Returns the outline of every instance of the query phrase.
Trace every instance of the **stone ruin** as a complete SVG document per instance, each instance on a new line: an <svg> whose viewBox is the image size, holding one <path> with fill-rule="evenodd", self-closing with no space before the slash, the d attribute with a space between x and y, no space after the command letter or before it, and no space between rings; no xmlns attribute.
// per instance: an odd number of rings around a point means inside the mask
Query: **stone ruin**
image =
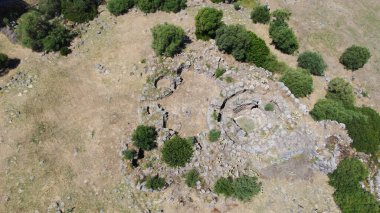
<svg viewBox="0 0 380 213"><path fill-rule="evenodd" d="M221 88L221 95L209 101L209 106L205 118L209 127L195 136L194 154L190 162L184 168L170 168L160 161L159 148L150 154L149 167L139 167L129 171L127 176L137 184L136 189L143 191L149 191L144 186L144 177L158 174L166 178L167 184L174 188L169 196L159 197L163 201L180 201L186 193L175 190L177 186L183 189L183 183L175 181L185 173L194 168L199 172L203 183L197 183L196 189L200 198L215 204L218 200L218 196L212 192L212 186L219 177L238 177L242 175L252 175L261 176L263 170L301 156L307 160L313 168L324 173L329 173L335 170L340 160L355 153L350 147L351 140L344 129L344 125L333 121L314 122L308 115L308 107L300 102L283 83L271 80L272 74L264 69L239 63L233 64L237 67L231 67L221 56L215 45L211 44L205 47L192 50L187 53L183 53L173 59L168 59L160 65L154 65L147 82L140 97L141 106L138 111L141 123L155 126L159 133L158 148L176 132L166 127L166 120L172 115L156 102L173 94L182 81L181 72L193 72L204 75ZM214 70L219 67L224 67L228 71L222 76L234 78L233 83L214 78ZM221 130L221 139L217 142L209 142L208 133L211 129ZM161 79L170 79L170 87L158 88L157 81ZM274 105L274 111L265 111L265 106L268 102ZM166 69L155 69L159 66L166 67Z"/></svg>

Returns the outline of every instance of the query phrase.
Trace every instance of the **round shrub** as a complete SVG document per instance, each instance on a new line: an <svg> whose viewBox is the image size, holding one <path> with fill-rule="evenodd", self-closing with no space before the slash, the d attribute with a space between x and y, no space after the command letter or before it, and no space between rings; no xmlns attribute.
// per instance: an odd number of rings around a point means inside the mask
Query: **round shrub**
<svg viewBox="0 0 380 213"><path fill-rule="evenodd" d="M206 40L208 40L212 38L215 38L217 29L219 29L223 24L222 19L223 15L223 11L219 10L213 8L207 7L199 10L195 18L196 22L195 24L196 26L196 30L195 32L197 39Z"/></svg>
<svg viewBox="0 0 380 213"><path fill-rule="evenodd" d="M184 30L181 28L177 26L170 24L161 24L163 25L158 25L152 28L153 40L152 46L158 56L164 56L173 57L175 54L180 53L184 46L186 36Z"/></svg>
<svg viewBox="0 0 380 213"><path fill-rule="evenodd" d="M183 9L185 9L187 5L186 4L187 0L164 0L162 3L161 7L160 5L160 10L167 12L174 12L176 13Z"/></svg>
<svg viewBox="0 0 380 213"><path fill-rule="evenodd" d="M284 53L289 54L293 54L299 47L299 45L296 37L292 29L287 26L286 22L280 21L275 21L270 24L270 26L269 33L273 43L277 49Z"/></svg>
<svg viewBox="0 0 380 213"><path fill-rule="evenodd" d="M235 10L237 10L237 11L241 9L240 3L238 2L234 2L234 4L233 5Z"/></svg>
<svg viewBox="0 0 380 213"><path fill-rule="evenodd" d="M60 25L56 25L50 30L48 34L42 41L43 45L43 49L47 51L59 51L63 48L69 46L74 36L69 30L64 27Z"/></svg>
<svg viewBox="0 0 380 213"><path fill-rule="evenodd" d="M268 6L264 5L260 5L253 9L253 11L251 13L251 18L254 24L255 23L260 23L264 24L269 22L270 20L270 14Z"/></svg>
<svg viewBox="0 0 380 213"><path fill-rule="evenodd" d="M194 188L196 185L197 181L201 180L200 179L198 171L195 169L193 169L191 170L185 174L185 182L188 187Z"/></svg>
<svg viewBox="0 0 380 213"><path fill-rule="evenodd" d="M210 131L208 135L208 138L210 142L215 142L219 140L221 135L221 132L218 130L214 129Z"/></svg>
<svg viewBox="0 0 380 213"><path fill-rule="evenodd" d="M344 79L340 78L334 78L329 82L328 87L328 91L326 95L326 98L336 100L336 101L340 101L345 105L350 106L354 105L355 101L355 97L353 91L353 89L349 82L346 82Z"/></svg>
<svg viewBox="0 0 380 213"><path fill-rule="evenodd" d="M18 25L16 31L17 34L22 44L26 47L30 48L35 51L42 51L43 49L43 45L42 41L48 34L51 27L47 21L45 19L39 12L35 11L31 11L22 15L18 21Z"/></svg>
<svg viewBox="0 0 380 213"><path fill-rule="evenodd" d="M322 57L319 53L307 51L299 55L297 62L298 62L298 66L307 70L309 70L311 74L320 76L324 74L324 72L327 67L327 66Z"/></svg>
<svg viewBox="0 0 380 213"><path fill-rule="evenodd" d="M261 189L261 183L257 183L257 177L243 176L242 176L234 180L233 184L234 192L234 197L242 201L249 201L251 198L259 193Z"/></svg>
<svg viewBox="0 0 380 213"><path fill-rule="evenodd" d="M142 149L143 150L150 150L156 147L156 143L157 133L155 127L151 126L149 126L139 125L135 130L132 135L132 142L133 140L135 146Z"/></svg>
<svg viewBox="0 0 380 213"><path fill-rule="evenodd" d="M0 72L5 69L6 69L8 65L8 61L9 59L7 55L2 53L0 53Z"/></svg>
<svg viewBox="0 0 380 213"><path fill-rule="evenodd" d="M157 11L160 7L161 3L161 0L136 0L137 2L137 7L142 11L146 13L153 13Z"/></svg>
<svg viewBox="0 0 380 213"><path fill-rule="evenodd" d="M155 190L159 190L163 188L164 188L164 187L166 183L165 179L160 177L158 175L153 177L150 176L147 178L145 186L150 189Z"/></svg>
<svg viewBox="0 0 380 213"><path fill-rule="evenodd" d="M56 16L59 16L61 12L61 0L39 0L38 3L38 10L48 18L52 18Z"/></svg>
<svg viewBox="0 0 380 213"><path fill-rule="evenodd" d="M165 142L163 147L162 150L162 158L165 163L172 167L181 167L185 166L186 163L190 161L190 160L193 155L193 150L192 145L188 140L181 138L178 136L174 136L169 140Z"/></svg>
<svg viewBox="0 0 380 213"><path fill-rule="evenodd" d="M345 50L345 52L341 55L340 59L340 63L344 65L346 69L349 69L353 71L363 67L368 61L371 56L370 52L369 52L368 48L360 46L353 45Z"/></svg>
<svg viewBox="0 0 380 213"><path fill-rule="evenodd" d="M218 194L222 194L227 197L229 197L233 195L234 193L234 189L233 182L232 178L227 178L221 177L223 178L219 178L214 185L214 192Z"/></svg>
<svg viewBox="0 0 380 213"><path fill-rule="evenodd" d="M81 23L89 21L96 17L97 13L97 9L98 5L96 0L61 0L62 9L62 13L64 17L71 21Z"/></svg>
<svg viewBox="0 0 380 213"><path fill-rule="evenodd" d="M266 104L264 108L266 112L267 111L274 111L274 105L271 103L267 103L269 104Z"/></svg>
<svg viewBox="0 0 380 213"><path fill-rule="evenodd" d="M137 151L133 149L130 149L122 151L123 158L127 160L131 160L136 156L137 152Z"/></svg>
<svg viewBox="0 0 380 213"><path fill-rule="evenodd" d="M275 19L276 21L280 21L284 22L289 20L292 13L287 9L276 9L272 14L272 15Z"/></svg>
<svg viewBox="0 0 380 213"><path fill-rule="evenodd" d="M125 13L134 6L134 0L109 0L107 3L107 8L110 12L112 14L116 16Z"/></svg>
<svg viewBox="0 0 380 213"><path fill-rule="evenodd" d="M296 97L304 97L311 93L313 90L313 80L310 74L310 73L305 70L301 69L289 69L281 78L280 80L287 86L294 95Z"/></svg>

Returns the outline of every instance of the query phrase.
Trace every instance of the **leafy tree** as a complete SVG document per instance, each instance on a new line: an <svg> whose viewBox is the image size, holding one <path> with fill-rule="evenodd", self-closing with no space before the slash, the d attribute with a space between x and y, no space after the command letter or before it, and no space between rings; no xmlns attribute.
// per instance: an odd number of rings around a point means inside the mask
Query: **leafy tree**
<svg viewBox="0 0 380 213"><path fill-rule="evenodd" d="M137 151L133 149L130 149L122 151L123 158L127 160L131 160L136 156L137 152Z"/></svg>
<svg viewBox="0 0 380 213"><path fill-rule="evenodd" d="M183 29L177 26L170 24L165 24L167 23L159 25L158 25L152 28L153 40L152 46L156 53L156 55L173 57L175 54L179 53L183 49L185 42L186 35Z"/></svg>
<svg viewBox="0 0 380 213"><path fill-rule="evenodd" d="M283 21L281 22L289 21L291 15L292 15L291 11L290 11L287 9L276 9L272 14L272 15L275 19L277 21Z"/></svg>
<svg viewBox="0 0 380 213"><path fill-rule="evenodd" d="M248 48L248 51L246 55L246 61L252 63L253 63L258 66L264 66L267 61L270 54L270 51L265 42L265 41L260 38L255 34L249 31L248 30L248 34L250 38L250 45L246 48Z"/></svg>
<svg viewBox="0 0 380 213"><path fill-rule="evenodd" d="M289 54L293 54L299 47L299 45L296 37L293 31L285 22L281 21L273 21L270 25L269 33L273 43L277 49L284 53Z"/></svg>
<svg viewBox="0 0 380 213"><path fill-rule="evenodd" d="M38 3L38 10L48 18L50 18L49 19L54 17L60 15L61 11L61 0L39 0Z"/></svg>
<svg viewBox="0 0 380 213"><path fill-rule="evenodd" d="M157 11L160 8L162 0L137 0L137 7L142 11L146 13L153 13Z"/></svg>
<svg viewBox="0 0 380 213"><path fill-rule="evenodd" d="M74 37L74 34L72 33L64 27L60 25L55 25L49 32L47 36L42 40L44 50L49 51L58 51L65 47L69 46L71 42Z"/></svg>
<svg viewBox="0 0 380 213"><path fill-rule="evenodd" d="M355 97L353 91L353 89L349 82L346 82L344 79L340 78L334 78L329 82L328 87L328 91L326 97L326 98L336 100L336 101L340 101L345 105L349 106L353 106L355 102Z"/></svg>
<svg viewBox="0 0 380 213"><path fill-rule="evenodd" d="M188 187L194 188L196 185L197 181L199 181L200 180L199 173L196 169L193 169L191 170L185 174L185 182Z"/></svg>
<svg viewBox="0 0 380 213"><path fill-rule="evenodd" d="M255 23L260 23L265 24L269 22L270 20L270 14L268 6L264 5L257 5L259 6L255 7L251 13L251 18L254 24Z"/></svg>
<svg viewBox="0 0 380 213"><path fill-rule="evenodd" d="M298 66L305 69L310 71L311 74L320 76L324 74L324 72L327 67L327 66L322 57L319 53L307 51L301 54L300 54L297 61L298 61Z"/></svg>
<svg viewBox="0 0 380 213"><path fill-rule="evenodd" d="M241 25L226 25L217 30L216 35L216 46L217 44L219 50L223 51L228 54L232 54L235 58L236 60L241 61L245 61L247 56L247 50L251 43L249 35L246 29Z"/></svg>
<svg viewBox="0 0 380 213"><path fill-rule="evenodd" d="M346 69L349 69L353 71L358 70L358 69L363 67L368 61L371 56L370 52L369 52L368 48L360 46L353 45L345 50L345 52L341 55L340 59L340 63L344 65Z"/></svg>
<svg viewBox="0 0 380 213"><path fill-rule="evenodd" d="M306 70L300 69L289 69L281 78L280 80L287 86L294 95L296 97L304 97L311 93L313 90L313 80L311 76Z"/></svg>
<svg viewBox="0 0 380 213"><path fill-rule="evenodd" d="M233 181L234 194L234 198L235 197L242 201L249 201L251 198L259 193L261 189L261 183L257 183L257 177L243 176L240 177Z"/></svg>
<svg viewBox="0 0 380 213"><path fill-rule="evenodd" d="M232 178L228 178L220 177L216 182L214 186L214 191L218 194L222 194L227 197L229 197L233 195L234 193L234 187L233 180Z"/></svg>
<svg viewBox="0 0 380 213"><path fill-rule="evenodd" d="M107 8L110 12L111 13L116 16L125 13L134 6L135 1L133 0L109 0L107 3Z"/></svg>
<svg viewBox="0 0 380 213"><path fill-rule="evenodd" d="M215 142L219 140L221 135L221 132L218 130L214 129L210 131L208 135L208 138L210 142Z"/></svg>
<svg viewBox="0 0 380 213"><path fill-rule="evenodd" d="M187 6L186 4L187 0L164 0L162 3L161 7L160 5L160 10L167 12L175 12L175 13L180 11L181 10L186 8Z"/></svg>
<svg viewBox="0 0 380 213"><path fill-rule="evenodd" d="M22 44L27 47L30 48L35 51L41 51L43 48L43 40L48 34L51 27L50 25L40 13L36 11L31 11L22 15L18 21L18 26L16 30L16 32Z"/></svg>
<svg viewBox="0 0 380 213"><path fill-rule="evenodd" d="M193 155L193 150L192 145L188 140L181 138L178 136L174 136L169 140L165 142L163 147L162 150L162 158L165 163L172 167L181 167L185 166L186 163L189 162Z"/></svg>
<svg viewBox="0 0 380 213"><path fill-rule="evenodd" d="M156 143L157 133L155 127L151 126L149 126L139 125L135 130L132 135L132 142L133 140L135 146L142 149L143 150L150 150L156 147Z"/></svg>
<svg viewBox="0 0 380 213"><path fill-rule="evenodd" d="M195 18L196 22L196 30L195 32L197 39L206 40L208 40L216 37L216 32L223 24L222 19L223 15L223 11L219 10L213 8L207 7L199 10Z"/></svg>
<svg viewBox="0 0 380 213"><path fill-rule="evenodd" d="M71 21L81 23L89 21L96 17L97 13L97 9L98 5L96 0L61 0L61 3L62 13L64 17Z"/></svg>
<svg viewBox="0 0 380 213"><path fill-rule="evenodd" d="M353 158L346 158L340 162L336 170L328 176L330 179L329 184L335 188L336 190L333 195L336 203L340 208L343 213L350 212L358 212L362 213L373 212L380 212L380 207L379 203L374 196L369 192L362 188L359 182L364 180L368 175L368 171L364 164L357 159Z"/></svg>
<svg viewBox="0 0 380 213"><path fill-rule="evenodd" d="M166 182L164 178L162 178L157 175L158 176L151 177L150 175L147 179L146 184L145 186L150 189L155 190L160 190L165 187Z"/></svg>
<svg viewBox="0 0 380 213"><path fill-rule="evenodd" d="M9 60L8 56L6 54L0 53L0 72L7 68L8 64L8 60Z"/></svg>

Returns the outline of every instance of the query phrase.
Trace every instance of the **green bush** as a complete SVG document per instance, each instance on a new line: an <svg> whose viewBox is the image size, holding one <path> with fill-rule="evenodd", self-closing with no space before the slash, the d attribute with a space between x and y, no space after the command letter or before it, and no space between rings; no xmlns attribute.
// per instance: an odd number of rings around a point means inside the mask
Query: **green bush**
<svg viewBox="0 0 380 213"><path fill-rule="evenodd" d="M158 56L164 56L173 57L175 54L180 53L184 46L186 37L185 33L183 29L177 26L170 24L165 24L167 23L159 25L158 25L152 28L153 40L152 46Z"/></svg>
<svg viewBox="0 0 380 213"><path fill-rule="evenodd" d="M164 188L164 187L166 183L165 179L160 177L158 175L153 177L149 176L146 181L146 185L145 186L150 189L155 190L159 190L163 188Z"/></svg>
<svg viewBox="0 0 380 213"><path fill-rule="evenodd" d="M277 49L284 53L289 54L293 54L299 47L299 45L296 37L292 29L285 22L281 21L273 21L270 25L269 34L272 41L276 48Z"/></svg>
<svg viewBox="0 0 380 213"><path fill-rule="evenodd" d="M233 195L234 193L233 179L231 178L227 178L221 177L223 178L219 178L214 185L214 189L215 193L219 194L223 194L224 196L229 197Z"/></svg>
<svg viewBox="0 0 380 213"><path fill-rule="evenodd" d="M107 8L110 12L112 14L116 16L119 15L126 13L130 9L134 6L135 1L133 0L109 0L107 3Z"/></svg>
<svg viewBox="0 0 380 213"><path fill-rule="evenodd" d="M285 63L277 60L276 56L270 53L267 57L264 64L261 66L265 69L274 73L283 73L287 70L289 69L288 65Z"/></svg>
<svg viewBox="0 0 380 213"><path fill-rule="evenodd" d="M193 155L193 149L192 145L188 140L178 137L180 136L175 136L170 139L171 140L165 141L165 142L162 149L162 160L166 163L171 167L182 167L186 165L189 162Z"/></svg>
<svg viewBox="0 0 380 213"><path fill-rule="evenodd" d="M164 0L161 5L160 8L160 10L167 12L176 12L174 13L181 11L181 10L186 8L187 6L186 4L187 0Z"/></svg>
<svg viewBox="0 0 380 213"><path fill-rule="evenodd" d="M264 5L257 5L259 6L255 7L251 13L251 18L254 24L255 23L260 23L265 24L269 22L270 20L270 14L268 6Z"/></svg>
<svg viewBox="0 0 380 213"><path fill-rule="evenodd" d="M378 152L380 143L380 117L378 113L374 110L368 107L361 108L356 108L356 113L363 116L356 116L352 119L345 123L347 128L349 136L353 139L352 147L356 148L357 151L364 152L368 154L372 154L374 155Z"/></svg>
<svg viewBox="0 0 380 213"><path fill-rule="evenodd" d="M368 61L371 56L370 52L369 52L368 48L354 45L345 50L345 52L341 55L340 59L340 63L344 65L346 69L349 69L353 71L363 67Z"/></svg>
<svg viewBox="0 0 380 213"><path fill-rule="evenodd" d="M329 184L335 188L336 190L333 195L336 203L340 208L343 213L348 212L361 212L365 213L370 212L380 212L380 207L379 203L376 199L372 194L361 187L360 182L365 180L368 175L368 171L364 164L357 159L352 158L348 158L341 161L336 169L333 173L329 174Z"/></svg>
<svg viewBox="0 0 380 213"><path fill-rule="evenodd" d="M216 69L214 74L215 78L220 78L222 75L223 77L223 75L226 71L226 69L218 68Z"/></svg>
<svg viewBox="0 0 380 213"><path fill-rule="evenodd" d="M305 69L310 71L311 74L320 76L324 74L324 72L327 67L327 66L322 57L319 53L307 51L299 55L297 62L298 62L298 66Z"/></svg>
<svg viewBox="0 0 380 213"><path fill-rule="evenodd" d="M235 195L233 196L242 201L249 201L251 198L259 193L261 189L261 183L257 183L257 177L242 176L233 181L234 194Z"/></svg>
<svg viewBox="0 0 380 213"><path fill-rule="evenodd" d="M191 170L185 174L185 182L188 187L194 188L196 185L197 181L201 180L200 179L198 171L195 169L193 169Z"/></svg>
<svg viewBox="0 0 380 213"><path fill-rule="evenodd" d="M234 4L233 5L235 10L240 10L241 8L240 3L238 2L234 2Z"/></svg>
<svg viewBox="0 0 380 213"><path fill-rule="evenodd" d="M132 142L133 140L135 146L142 149L143 150L150 150L156 147L156 143L157 133L155 127L151 126L149 126L139 125L134 131L132 135Z"/></svg>
<svg viewBox="0 0 380 213"><path fill-rule="evenodd" d="M222 19L223 15L223 11L219 10L213 8L207 7L199 10L195 18L196 22L195 24L196 26L196 30L195 32L197 39L206 40L212 39L216 37L216 32L223 24Z"/></svg>
<svg viewBox="0 0 380 213"><path fill-rule="evenodd" d="M264 108L266 112L267 111L274 111L274 105L271 103L267 103L269 104L266 104Z"/></svg>
<svg viewBox="0 0 380 213"><path fill-rule="evenodd" d="M137 151L133 149L130 149L122 151L123 158L127 160L131 160L136 156L137 152Z"/></svg>
<svg viewBox="0 0 380 213"><path fill-rule="evenodd" d="M6 54L0 53L0 73L3 69L7 68L8 64L8 60L9 60L8 56Z"/></svg>
<svg viewBox="0 0 380 213"><path fill-rule="evenodd" d="M93 19L97 16L97 9L98 5L96 0L61 0L61 3L62 13L64 17L71 21L81 23L89 21Z"/></svg>
<svg viewBox="0 0 380 213"><path fill-rule="evenodd" d="M50 25L40 13L36 11L31 11L22 15L18 21L18 25L16 31L17 34L22 44L27 47L30 48L35 51L42 51L43 49L43 40L48 34L51 28L51 26Z"/></svg>
<svg viewBox="0 0 380 213"><path fill-rule="evenodd" d="M210 142L215 142L219 140L221 136L221 132L218 130L214 129L210 131L208 135L208 138Z"/></svg>
<svg viewBox="0 0 380 213"><path fill-rule="evenodd" d="M340 102L334 101L336 100L326 99L321 99L323 100L318 100L314 107L310 112L311 116L316 120L318 121L323 120L335 120L341 123L345 123L350 120L352 120L354 116L358 116L357 115L354 111L345 109L344 105Z"/></svg>
<svg viewBox="0 0 380 213"><path fill-rule="evenodd" d="M287 9L276 9L272 14L272 15L275 19L276 21L280 21L284 22L289 20L291 15L292 15L291 11L290 11Z"/></svg>
<svg viewBox="0 0 380 213"><path fill-rule="evenodd" d="M47 51L59 51L63 48L69 46L71 42L74 37L74 34L72 33L64 27L60 25L56 25L50 30L48 34L42 41L43 45L43 49Z"/></svg>
<svg viewBox="0 0 380 213"><path fill-rule="evenodd" d="M250 45L246 48L248 48L248 51L246 55L246 61L252 63L253 63L258 66L263 67L267 62L268 58L270 54L270 51L265 42L265 41L260 38L255 34L251 32L248 32L250 39Z"/></svg>
<svg viewBox="0 0 380 213"><path fill-rule="evenodd" d="M349 82L346 82L344 79L340 78L334 78L329 82L328 86L328 90L326 96L326 98L331 99L338 101L340 101L345 105L349 106L353 106L355 102L355 97L353 91L353 89Z"/></svg>
<svg viewBox="0 0 380 213"><path fill-rule="evenodd" d="M236 60L240 61L253 63L259 66L264 66L269 56L270 52L264 41L253 33L246 30L243 26L239 25L228 25L224 26L217 30L216 37L216 44L219 50L223 51L228 54L232 54Z"/></svg>
<svg viewBox="0 0 380 213"><path fill-rule="evenodd" d="M313 90L313 80L310 74L310 73L305 70L301 69L290 69L284 73L280 80L287 86L294 95L296 97L304 97L311 93Z"/></svg>
<svg viewBox="0 0 380 213"><path fill-rule="evenodd" d="M157 11L160 8L162 0L136 0L137 2L137 7L142 11L146 13L153 13Z"/></svg>
<svg viewBox="0 0 380 213"><path fill-rule="evenodd" d="M38 10L48 18L52 18L56 16L59 16L61 12L61 0L39 0L38 3Z"/></svg>

